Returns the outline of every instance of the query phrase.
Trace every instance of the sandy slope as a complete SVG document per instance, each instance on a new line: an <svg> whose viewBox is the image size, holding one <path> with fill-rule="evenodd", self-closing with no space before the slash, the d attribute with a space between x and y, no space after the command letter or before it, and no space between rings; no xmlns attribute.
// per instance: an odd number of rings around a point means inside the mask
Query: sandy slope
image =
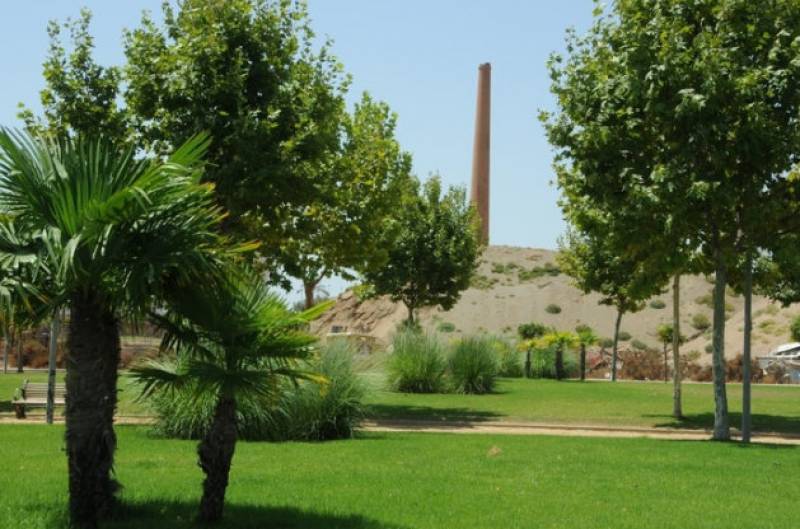
<svg viewBox="0 0 800 529"><path fill-rule="evenodd" d="M520 280L519 271L554 263L555 252L547 250L501 246L491 246L483 253L475 286L465 291L457 305L447 312L434 308L422 309L419 319L428 330L435 331L444 323L452 323L457 329L449 335L455 336L484 331L495 333L513 333L518 325L525 322L536 321L564 330L571 330L578 324L588 324L604 337L612 336L615 312L613 308L598 304L599 296L595 294L584 295L572 285L569 277L563 274L543 276L528 280ZM349 290L341 295L335 307L316 323L318 333L328 333L334 325L351 331L369 334L385 342L405 315L405 308L384 298L359 302ZM683 348L684 352L699 351L701 362L707 362L710 357L705 350L710 341L710 331L702 334L691 326L692 315L703 313L711 320L711 310L707 303L712 287L710 281L700 276L683 277L681 294L682 333L692 338ZM800 313L800 305L783 308L760 297L755 297L753 305L754 315L754 355L764 354L773 347L790 340L788 326L792 318ZM621 327L633 337L654 347L660 347L656 334L659 323L671 321L671 290L658 297L666 306L659 310L648 305L642 312L625 315ZM728 294L729 314L726 342L729 359L741 350L743 301L741 297ZM561 313L552 314L544 310L553 303L561 308Z"/></svg>

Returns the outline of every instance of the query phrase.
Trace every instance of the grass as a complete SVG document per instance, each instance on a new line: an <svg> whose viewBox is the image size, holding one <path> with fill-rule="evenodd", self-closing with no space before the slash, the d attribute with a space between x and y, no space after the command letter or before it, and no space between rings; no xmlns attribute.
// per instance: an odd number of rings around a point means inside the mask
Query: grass
<svg viewBox="0 0 800 529"><path fill-rule="evenodd" d="M517 379L499 379L494 393L482 395L442 394L409 394L387 391L383 373L374 371L365 375L372 389L367 395L368 415L373 418L395 418L425 420L530 421L566 424L587 424L619 426L709 428L713 425L713 388L711 384L683 384L684 420L678 421L670 416L672 405L672 385L661 382L622 382L614 384L599 381L589 382ZM800 386L753 385L753 429L760 431L800 434ZM20 376L16 374L0 375L0 411L11 412L11 397L24 378L46 382L46 373L31 373ZM120 376L120 402L118 410L119 415L149 415L143 404L134 401L136 393L128 377ZM732 427L739 427L741 406L741 384L728 383L727 388ZM39 408L31 414L44 414Z"/></svg>
<svg viewBox="0 0 800 529"><path fill-rule="evenodd" d="M474 420L533 421L572 424L590 424L624 426L710 428L713 424L713 387L709 384L683 384L684 421L677 421L670 416L672 408L672 385L661 382L638 383L634 382L615 383L514 379L500 379L495 393L486 395L438 394L434 395L404 394L378 390L372 392L368 399L373 417L442 420ZM787 386L753 385L753 428L757 430L800 434L800 387ZM737 427L740 421L741 399L741 384L728 384L727 388L732 425ZM376 376L372 387L381 388L380 380Z"/></svg>
<svg viewBox="0 0 800 529"><path fill-rule="evenodd" d="M357 440L322 443L239 443L234 460L225 519L217 528L391 529L488 528L626 528L657 527L665 529L772 529L796 527L794 518L786 513L786 491L792 490L800 467L800 450L794 447L760 446L743 447L735 444L616 439L427 434L371 434ZM201 473L195 464L195 442L152 439L142 427L119 427L119 449L116 464L124 507L119 518L102 528L192 528L200 489ZM0 454L6 469L0 476L0 528L39 529L65 526L66 480L62 426L3 426L0 430Z"/></svg>

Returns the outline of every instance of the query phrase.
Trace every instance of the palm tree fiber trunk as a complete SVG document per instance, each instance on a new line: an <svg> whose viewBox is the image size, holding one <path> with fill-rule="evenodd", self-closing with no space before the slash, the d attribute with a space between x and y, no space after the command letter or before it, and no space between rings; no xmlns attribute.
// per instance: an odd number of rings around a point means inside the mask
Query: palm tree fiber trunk
<svg viewBox="0 0 800 529"><path fill-rule="evenodd" d="M201 501L199 518L201 522L214 522L222 518L225 494L228 483L231 464L237 438L236 425L236 410L235 399L228 397L221 397L217 404L211 426L201 441L198 447L199 465L206 475L203 485L203 493Z"/></svg>
<svg viewBox="0 0 800 529"><path fill-rule="evenodd" d="M565 376L563 358L563 347L559 345L556 348L555 366L556 376L556 380L562 380Z"/></svg>
<svg viewBox="0 0 800 529"><path fill-rule="evenodd" d="M69 475L69 507L71 520L79 527L96 528L98 519L108 516L114 504L114 494L118 486L112 477L116 437L112 426L117 400L117 371L120 355L120 342L118 321L113 311L107 307L96 293L90 291L74 294L71 301L66 382L66 439Z"/></svg>
<svg viewBox="0 0 800 529"><path fill-rule="evenodd" d="M580 348L580 380L583 381L585 380L586 366L586 345L583 343L581 343Z"/></svg>

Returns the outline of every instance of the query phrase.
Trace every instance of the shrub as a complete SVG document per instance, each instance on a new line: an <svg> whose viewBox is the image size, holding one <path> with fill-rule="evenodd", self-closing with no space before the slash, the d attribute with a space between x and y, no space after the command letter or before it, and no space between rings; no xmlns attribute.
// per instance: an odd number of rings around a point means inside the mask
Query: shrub
<svg viewBox="0 0 800 529"><path fill-rule="evenodd" d="M790 326L790 331L791 337L795 342L800 342L800 316L796 316L793 320Z"/></svg>
<svg viewBox="0 0 800 529"><path fill-rule="evenodd" d="M444 391L444 377L446 365L444 357L445 347L439 340L432 336L410 331L396 333L393 340L393 351L389 358L387 367L389 384L394 389L401 392L418 393L432 393Z"/></svg>
<svg viewBox="0 0 800 529"><path fill-rule="evenodd" d="M342 340L332 342L324 347L317 358L307 367L310 371L324 375L328 381L323 385L307 381L294 384L286 382L276 383L276 396L252 400L243 399L237 402L237 431L240 438L246 440L286 441L291 440L322 440L350 438L364 414L363 400L366 390L353 365L353 353L349 344ZM149 401L158 418L153 430L158 434L168 437L186 439L199 439L207 431L212 419L216 397L209 393L202 393L203 397L197 399L194 387L188 386L169 394L160 394Z"/></svg>
<svg viewBox="0 0 800 529"><path fill-rule="evenodd" d="M518 325L517 332L521 338L530 340L531 339L539 338L546 334L550 329L547 325L535 322Z"/></svg>
<svg viewBox="0 0 800 529"><path fill-rule="evenodd" d="M743 355L739 354L734 358L727 361L726 366L726 380L732 382L742 382L744 379L744 375L743 371L744 363ZM764 378L762 369L761 369L757 360L755 359L751 359L751 367L750 380L753 382L761 382Z"/></svg>
<svg viewBox="0 0 800 529"><path fill-rule="evenodd" d="M664 378L664 373L663 358L661 354L655 351L649 350L628 350L619 352L619 357L622 362L622 367L619 374L621 378L636 380L660 380Z"/></svg>
<svg viewBox="0 0 800 529"><path fill-rule="evenodd" d="M658 299L653 299L655 300L650 301L649 306L654 309L661 310L659 309L663 309L666 307L666 303L662 300Z"/></svg>
<svg viewBox="0 0 800 529"><path fill-rule="evenodd" d="M711 323L708 317L704 314L699 313L693 315L691 321L692 327L699 331L704 331L710 328Z"/></svg>
<svg viewBox="0 0 800 529"><path fill-rule="evenodd" d="M450 322L441 322L437 327L437 331L444 333L450 333L455 332L456 328L454 324Z"/></svg>
<svg viewBox="0 0 800 529"><path fill-rule="evenodd" d="M600 338L598 342L598 343L601 347L602 348L609 348L613 347L613 338L609 338L605 337L607 338Z"/></svg>
<svg viewBox="0 0 800 529"><path fill-rule="evenodd" d="M498 375L504 377L518 378L522 377L524 373L521 352L517 349L506 339L499 337L494 337L492 340L492 346L498 361Z"/></svg>
<svg viewBox="0 0 800 529"><path fill-rule="evenodd" d="M636 339L634 339L631 343L631 347L636 350L640 351L644 351L649 350L649 346L645 343L640 340Z"/></svg>
<svg viewBox="0 0 800 529"><path fill-rule="evenodd" d="M493 388L498 371L498 364L492 338L484 336L464 337L456 343L449 359L450 373L455 390L461 393L481 394L490 392Z"/></svg>
<svg viewBox="0 0 800 529"><path fill-rule="evenodd" d="M538 338L542 336L547 333L549 329L546 325L540 323L532 322L519 325L517 329L518 335L523 339L528 340Z"/></svg>
<svg viewBox="0 0 800 529"><path fill-rule="evenodd" d="M562 310L560 306L556 304L549 304L545 309L545 311L551 314L559 314Z"/></svg>
<svg viewBox="0 0 800 529"><path fill-rule="evenodd" d="M623 342L631 340L632 336L629 332L624 331L620 331L618 334L618 340Z"/></svg>

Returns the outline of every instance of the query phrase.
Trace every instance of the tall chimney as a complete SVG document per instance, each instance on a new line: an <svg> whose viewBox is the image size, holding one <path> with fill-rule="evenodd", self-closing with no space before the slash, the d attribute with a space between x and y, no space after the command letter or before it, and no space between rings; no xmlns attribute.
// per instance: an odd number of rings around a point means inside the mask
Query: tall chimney
<svg viewBox="0 0 800 529"><path fill-rule="evenodd" d="M489 245L489 212L490 190L490 113L491 91L491 66L488 62L479 66L477 101L473 155L471 194L470 198L477 210L480 221L480 231L481 243Z"/></svg>

